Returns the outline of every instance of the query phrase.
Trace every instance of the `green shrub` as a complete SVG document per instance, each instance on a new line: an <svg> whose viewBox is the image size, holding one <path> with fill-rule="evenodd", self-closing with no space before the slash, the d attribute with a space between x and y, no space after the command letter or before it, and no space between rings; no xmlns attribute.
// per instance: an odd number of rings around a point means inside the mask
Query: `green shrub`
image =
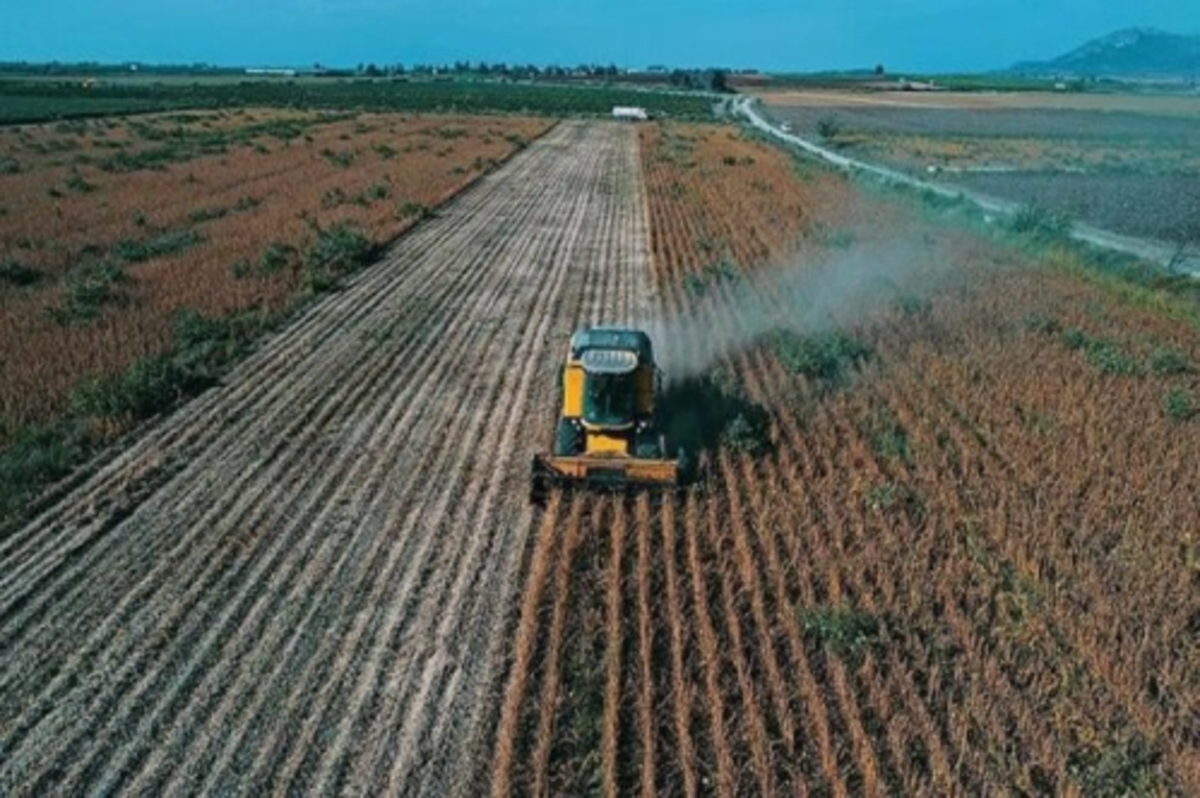
<svg viewBox="0 0 1200 798"><path fill-rule="evenodd" d="M99 163L99 168L108 172L119 173L137 171L146 169L163 171L169 163L190 159L192 155L191 151L175 145L167 146L148 149L133 153L122 151L115 154Z"/></svg>
<svg viewBox="0 0 1200 798"><path fill-rule="evenodd" d="M880 645L880 633L878 620L868 613L846 606L807 609L801 613L801 627L805 638L839 656L856 659L868 650Z"/></svg>
<svg viewBox="0 0 1200 798"><path fill-rule="evenodd" d="M130 417L137 419L147 418L170 408L186 392L190 377L182 367L169 357L158 356L138 359L126 372L111 377L95 378L85 382L75 389L71 396L71 408L80 415L111 418Z"/></svg>
<svg viewBox="0 0 1200 798"><path fill-rule="evenodd" d="M24 266L15 260L10 259L0 264L0 282L21 287L32 286L42 281L46 276L41 272Z"/></svg>
<svg viewBox="0 0 1200 798"><path fill-rule="evenodd" d="M768 347L790 371L815 379L830 382L838 382L861 360L869 358L872 354L871 348L842 332L834 331L803 336L787 330L777 330L765 335L765 342Z"/></svg>
<svg viewBox="0 0 1200 798"><path fill-rule="evenodd" d="M820 118L817 122L816 128L819 136L823 139L830 140L838 136L842 131L840 120L835 115L828 115Z"/></svg>
<svg viewBox="0 0 1200 798"><path fill-rule="evenodd" d="M329 148L325 148L319 153L332 164L341 168L348 168L352 163L355 156L353 152L341 151L335 151Z"/></svg>
<svg viewBox="0 0 1200 798"><path fill-rule="evenodd" d="M263 252L256 264L252 265L246 261L238 261L233 267L233 273L236 278L263 277L273 275L298 262L298 251L289 245L279 242L271 242Z"/></svg>
<svg viewBox="0 0 1200 798"><path fill-rule="evenodd" d="M1175 350L1167 348L1157 348L1150 356L1150 368L1156 375L1173 375L1189 373L1192 371L1192 365L1184 354Z"/></svg>
<svg viewBox="0 0 1200 798"><path fill-rule="evenodd" d="M259 317L250 313L220 317L208 317L195 309L184 309L176 314L173 320L173 359L188 376L180 385L191 393L212 383L228 364L234 362L247 352L255 336L262 331L263 323Z"/></svg>
<svg viewBox="0 0 1200 798"><path fill-rule="evenodd" d="M1073 224L1069 215L1036 205L1027 205L1020 208L1010 220L1009 226L1012 231L1023 235L1027 235L1039 240L1056 240L1068 238Z"/></svg>
<svg viewBox="0 0 1200 798"><path fill-rule="evenodd" d="M432 215L431 209L423 203L412 201L407 201L399 207L397 213L402 218L416 217L418 219L423 219Z"/></svg>
<svg viewBox="0 0 1200 798"><path fill-rule="evenodd" d="M79 193L90 193L96 190L97 186L89 182L85 179L77 172L73 171L68 177L66 181L67 187Z"/></svg>
<svg viewBox="0 0 1200 798"><path fill-rule="evenodd" d="M1059 333L1061 329L1061 325L1058 320L1044 314L1039 314L1035 313L1025 317L1023 320L1023 326L1032 332L1040 334L1055 334Z"/></svg>
<svg viewBox="0 0 1200 798"><path fill-rule="evenodd" d="M303 258L305 284L310 291L319 292L334 289L341 277L371 263L377 252L375 245L359 230L350 224L340 223L329 228L317 228L317 238L305 253Z"/></svg>
<svg viewBox="0 0 1200 798"><path fill-rule="evenodd" d="M930 299L916 294L906 293L899 296L894 303L895 308L902 314L906 316L919 316L925 314L930 310L932 303Z"/></svg>
<svg viewBox="0 0 1200 798"><path fill-rule="evenodd" d="M878 412L871 420L867 434L872 447L878 456L887 459L892 459L907 463L910 459L910 447L908 437L904 428L891 412L886 410Z"/></svg>
<svg viewBox="0 0 1200 798"><path fill-rule="evenodd" d="M271 242L261 256L257 265L257 274L264 276L274 274L285 268L295 261L298 253L295 248L287 244L279 242Z"/></svg>
<svg viewBox="0 0 1200 798"><path fill-rule="evenodd" d="M68 474L79 455L79 444L67 426L32 426L21 429L14 440L0 451L0 519L5 519L18 514L35 492L41 487Z"/></svg>
<svg viewBox="0 0 1200 798"><path fill-rule="evenodd" d="M207 208L197 210L189 214L189 221L196 224L202 223L219 219L227 216L229 212L229 208Z"/></svg>
<svg viewBox="0 0 1200 798"><path fill-rule="evenodd" d="M390 187L383 183L378 183L370 186L361 193L357 198L357 202L362 205L369 205L373 202L383 200L388 198L390 194Z"/></svg>
<svg viewBox="0 0 1200 798"><path fill-rule="evenodd" d="M738 282L742 277L742 273L739 267L726 256L703 267L699 273L691 273L685 277L685 290L690 294L696 296L705 296L711 288L724 284L730 284ZM705 251L709 251L717 245L706 239L700 242L699 247Z"/></svg>
<svg viewBox="0 0 1200 798"><path fill-rule="evenodd" d="M1158 747L1135 731L1123 739L1114 740L1108 745L1081 752L1074 752L1068 758L1068 768L1079 781L1084 795L1103 796L1151 795L1168 794L1157 773L1162 754Z"/></svg>
<svg viewBox="0 0 1200 798"><path fill-rule="evenodd" d="M98 317L105 306L123 303L128 299L123 287L132 281L120 265L105 261L80 266L69 273L66 284L66 297L63 305L48 309L47 313L59 323L65 325L88 321Z"/></svg>
<svg viewBox="0 0 1200 798"><path fill-rule="evenodd" d="M1191 395L1186 389L1177 386L1169 389L1163 396L1161 403L1164 414L1173 421L1186 422L1196 416L1197 412L1196 404Z"/></svg>
<svg viewBox="0 0 1200 798"><path fill-rule="evenodd" d="M131 263L143 262L183 251L201 242L203 238L200 234L192 230L182 230L169 232L141 241L129 239L122 240L113 247L112 254L116 257Z"/></svg>
<svg viewBox="0 0 1200 798"><path fill-rule="evenodd" d="M734 451L754 457L760 456L770 451L771 447L769 432L769 417L765 412L753 413L743 410L735 414L721 431L720 441L722 445Z"/></svg>
<svg viewBox="0 0 1200 798"><path fill-rule="evenodd" d="M339 187L335 187L326 191L322 196L321 205L323 209L331 209L339 206L349 201L349 197L343 189Z"/></svg>
<svg viewBox="0 0 1200 798"><path fill-rule="evenodd" d="M1138 363L1116 343L1092 336L1076 328L1068 328L1062 332L1063 343L1071 350L1083 352L1087 361L1094 366L1102 373L1121 375L1133 375L1139 373Z"/></svg>
<svg viewBox="0 0 1200 798"><path fill-rule="evenodd" d="M1118 375L1136 375L1139 370L1136 361L1115 344L1107 342L1101 342L1087 349L1085 354L1088 361L1102 373Z"/></svg>

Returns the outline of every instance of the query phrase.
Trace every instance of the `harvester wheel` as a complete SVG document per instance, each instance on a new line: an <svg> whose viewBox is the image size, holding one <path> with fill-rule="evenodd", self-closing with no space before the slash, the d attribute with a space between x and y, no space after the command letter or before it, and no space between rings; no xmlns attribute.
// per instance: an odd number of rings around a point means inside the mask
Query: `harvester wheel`
<svg viewBox="0 0 1200 798"><path fill-rule="evenodd" d="M684 485L691 483L695 475L692 471L693 463L687 451L681 446L674 456L678 464L679 484Z"/></svg>
<svg viewBox="0 0 1200 798"><path fill-rule="evenodd" d="M635 454L638 458L651 459L660 459L664 456L665 450L663 444L663 438L660 434L653 430L648 430L637 435L635 446Z"/></svg>
<svg viewBox="0 0 1200 798"><path fill-rule="evenodd" d="M559 421L556 433L554 452L555 456L574 456L583 452L583 440L582 431L569 421L564 419Z"/></svg>

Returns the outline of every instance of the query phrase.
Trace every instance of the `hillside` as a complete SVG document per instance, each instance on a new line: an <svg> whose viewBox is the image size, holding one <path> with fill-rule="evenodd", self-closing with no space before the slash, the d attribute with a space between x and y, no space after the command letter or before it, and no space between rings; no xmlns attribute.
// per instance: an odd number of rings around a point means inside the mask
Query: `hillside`
<svg viewBox="0 0 1200 798"><path fill-rule="evenodd" d="M1011 71L1028 74L1047 74L1093 76L1195 77L1200 74L1200 36L1188 36L1172 34L1149 28L1130 28L1091 41L1055 59L1041 62L1024 62L1013 65Z"/></svg>

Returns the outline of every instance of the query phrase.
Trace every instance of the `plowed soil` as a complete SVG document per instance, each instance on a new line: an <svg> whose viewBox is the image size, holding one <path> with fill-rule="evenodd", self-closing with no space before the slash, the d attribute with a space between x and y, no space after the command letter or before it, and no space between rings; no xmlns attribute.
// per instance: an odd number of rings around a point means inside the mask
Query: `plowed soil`
<svg viewBox="0 0 1200 798"><path fill-rule="evenodd" d="M12 795L124 790L138 794L221 793L477 793L487 775L507 639L507 608L513 605L533 518L526 504L526 460L552 430L554 371L565 335L578 324L633 318L649 303L645 207L633 128L564 123L425 223L342 293L320 304L207 393L113 459L100 461L76 489L30 524L0 541L0 792Z"/></svg>

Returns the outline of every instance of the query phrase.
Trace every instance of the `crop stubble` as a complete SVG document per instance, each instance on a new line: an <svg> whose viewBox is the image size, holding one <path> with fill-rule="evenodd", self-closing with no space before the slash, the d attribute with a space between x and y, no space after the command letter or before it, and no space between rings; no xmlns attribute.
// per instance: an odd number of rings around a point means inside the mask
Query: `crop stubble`
<svg viewBox="0 0 1200 798"><path fill-rule="evenodd" d="M77 791L86 786L153 794L185 790L474 792L486 775L508 617L533 520L525 499L525 455L548 434L558 342L570 327L645 310L645 221L632 131L618 126L564 124L399 243L341 294L320 303L212 390L151 431L58 503L0 543L0 631L6 656L0 679L1 784L11 795Z"/></svg>

